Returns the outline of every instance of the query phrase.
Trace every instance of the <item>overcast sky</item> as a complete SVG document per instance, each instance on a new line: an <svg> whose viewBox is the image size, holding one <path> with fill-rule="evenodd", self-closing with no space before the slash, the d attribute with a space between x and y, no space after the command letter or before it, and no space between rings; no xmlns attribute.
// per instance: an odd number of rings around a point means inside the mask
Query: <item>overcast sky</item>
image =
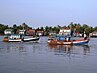
<svg viewBox="0 0 97 73"><path fill-rule="evenodd" d="M21 24L24 22L30 26L33 27L50 26L55 26L59 25L62 26L70 24L70 22L78 23L83 24L88 24L89 26L93 26L93 27L97 26L97 0L0 0L0 23L3 24L10 25L10 26L14 24L20 25Z"/></svg>

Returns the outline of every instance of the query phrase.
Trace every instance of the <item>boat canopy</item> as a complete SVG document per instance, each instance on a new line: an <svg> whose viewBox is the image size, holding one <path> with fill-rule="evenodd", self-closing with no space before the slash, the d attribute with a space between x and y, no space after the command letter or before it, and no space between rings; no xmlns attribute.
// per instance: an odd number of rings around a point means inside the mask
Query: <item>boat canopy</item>
<svg viewBox="0 0 97 73"><path fill-rule="evenodd" d="M13 39L14 38L21 38L21 35L17 34L14 34L9 37L9 38Z"/></svg>

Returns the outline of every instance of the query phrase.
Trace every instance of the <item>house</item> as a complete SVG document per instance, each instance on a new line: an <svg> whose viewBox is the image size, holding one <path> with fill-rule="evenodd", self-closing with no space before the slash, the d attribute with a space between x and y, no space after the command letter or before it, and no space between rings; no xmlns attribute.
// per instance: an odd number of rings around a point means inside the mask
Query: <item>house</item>
<svg viewBox="0 0 97 73"><path fill-rule="evenodd" d="M65 35L69 36L67 35L71 36L82 37L82 34L78 32L73 32L75 31L68 28L62 28L61 30L60 28L59 34L64 35Z"/></svg>
<svg viewBox="0 0 97 73"><path fill-rule="evenodd" d="M36 33L38 36L43 36L44 35L44 31L42 30L37 30Z"/></svg>
<svg viewBox="0 0 97 73"><path fill-rule="evenodd" d="M25 35L26 30L20 30L19 29L18 34L23 35Z"/></svg>
<svg viewBox="0 0 97 73"><path fill-rule="evenodd" d="M97 37L97 31L95 31L91 33L88 35L91 37Z"/></svg>
<svg viewBox="0 0 97 73"><path fill-rule="evenodd" d="M26 35L31 36L35 35L35 29L29 29L26 31Z"/></svg>
<svg viewBox="0 0 97 73"><path fill-rule="evenodd" d="M67 29L63 28L61 30L60 28L59 34L64 35L71 35L71 29L65 28Z"/></svg>
<svg viewBox="0 0 97 73"><path fill-rule="evenodd" d="M53 38L58 35L57 34L56 32L49 32L49 37L51 38Z"/></svg>
<svg viewBox="0 0 97 73"><path fill-rule="evenodd" d="M50 36L55 35L57 35L57 33L53 32L49 32L49 34Z"/></svg>
<svg viewBox="0 0 97 73"><path fill-rule="evenodd" d="M14 34L13 30L11 29L6 29L4 32L5 36L7 34Z"/></svg>
<svg viewBox="0 0 97 73"><path fill-rule="evenodd" d="M74 36L77 37L82 37L82 34L78 32L74 32Z"/></svg>

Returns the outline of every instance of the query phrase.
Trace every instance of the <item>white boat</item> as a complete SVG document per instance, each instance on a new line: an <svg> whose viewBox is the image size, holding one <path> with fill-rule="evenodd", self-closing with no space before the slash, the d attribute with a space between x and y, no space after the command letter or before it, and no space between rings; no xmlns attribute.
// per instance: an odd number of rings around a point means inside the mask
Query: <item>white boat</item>
<svg viewBox="0 0 97 73"><path fill-rule="evenodd" d="M12 34L10 35L9 35L5 37L4 37L3 41L6 42L21 42L22 40L22 39L21 35L17 34Z"/></svg>
<svg viewBox="0 0 97 73"><path fill-rule="evenodd" d="M23 38L22 41L25 42L31 42L29 41L34 42L38 42L39 41L39 37L32 37L28 38Z"/></svg>
<svg viewBox="0 0 97 73"><path fill-rule="evenodd" d="M18 34L14 34L10 36L9 35L9 40L7 41L12 42L21 42L22 40L22 36Z"/></svg>
<svg viewBox="0 0 97 73"><path fill-rule="evenodd" d="M4 37L3 41L6 42L31 42L29 41L34 42L38 42L40 38L38 37L32 37L34 36L28 37L22 37L21 35L17 34L11 34L13 35L8 35Z"/></svg>

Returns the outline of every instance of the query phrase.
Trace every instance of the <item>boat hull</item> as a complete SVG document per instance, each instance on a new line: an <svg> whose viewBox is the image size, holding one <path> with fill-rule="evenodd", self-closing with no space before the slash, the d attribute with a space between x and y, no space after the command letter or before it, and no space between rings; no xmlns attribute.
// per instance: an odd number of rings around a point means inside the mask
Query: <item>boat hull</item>
<svg viewBox="0 0 97 73"><path fill-rule="evenodd" d="M35 37L33 38L25 38L21 41L26 42L38 42L39 41L39 37Z"/></svg>
<svg viewBox="0 0 97 73"><path fill-rule="evenodd" d="M74 46L75 45L87 45L89 41L89 39L85 39L87 40L83 40L73 41Z"/></svg>
<svg viewBox="0 0 97 73"><path fill-rule="evenodd" d="M9 39L8 42L21 42L23 40L21 39Z"/></svg>
<svg viewBox="0 0 97 73"><path fill-rule="evenodd" d="M4 42L8 42L9 41L8 38L4 38L3 41Z"/></svg>
<svg viewBox="0 0 97 73"><path fill-rule="evenodd" d="M61 45L72 45L72 42L70 40L69 42L63 41L52 40L48 40L49 45L50 44Z"/></svg>
<svg viewBox="0 0 97 73"><path fill-rule="evenodd" d="M89 39L84 40L83 38L83 40L79 40L69 41L65 41L53 40L48 40L48 44L52 44L61 45L87 45L89 41Z"/></svg>

